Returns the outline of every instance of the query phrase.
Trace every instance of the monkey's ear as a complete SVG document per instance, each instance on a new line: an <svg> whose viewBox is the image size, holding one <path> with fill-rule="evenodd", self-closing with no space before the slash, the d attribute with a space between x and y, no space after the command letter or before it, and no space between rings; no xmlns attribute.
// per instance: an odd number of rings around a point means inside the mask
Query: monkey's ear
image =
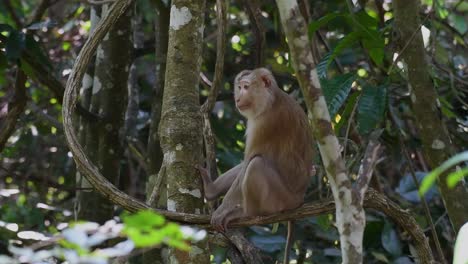
<svg viewBox="0 0 468 264"><path fill-rule="evenodd" d="M270 88L271 86L271 81L270 76L266 74L262 74L260 77L264 84L266 88Z"/></svg>

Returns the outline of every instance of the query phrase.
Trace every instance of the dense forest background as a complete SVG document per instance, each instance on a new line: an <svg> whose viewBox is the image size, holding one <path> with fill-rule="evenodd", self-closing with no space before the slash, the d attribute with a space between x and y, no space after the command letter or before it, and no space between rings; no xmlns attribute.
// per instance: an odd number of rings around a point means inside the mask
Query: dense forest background
<svg viewBox="0 0 468 264"><path fill-rule="evenodd" d="M257 223L225 237L216 236L205 221L166 215L168 219L193 229L167 223L158 215L145 211L132 215L126 211L139 211L137 200L158 209L196 214L209 214L210 209L194 191L201 188L198 172L190 162L205 162L214 174L226 171L243 160L246 121L236 110L233 98L233 78L242 70L265 66L272 71L281 88L310 110L304 91L300 86L276 1L266 0L209 1L185 0L145 0L129 1L93 0L3 0L0 6L0 263L51 261L55 258L74 263L208 263L273 263L283 257L286 225ZM435 184L425 183L425 200L417 192L427 174L460 152L448 167L468 159L468 94L468 2L461 0L346 0L298 0L300 13L307 25L308 41L340 148L350 179L356 180L372 132L378 131L380 148L370 183L372 193L384 194L386 206L375 206L371 198L364 199L367 221L364 232L364 263L417 263L421 240L410 231L416 230L427 237L433 258L441 263L452 263L455 240L461 226L468 221L468 190L463 179L468 170L462 163L454 170L439 174ZM342 254L330 188L321 156L316 156L317 175L311 182L304 202L316 208L296 217L291 263L340 263ZM98 44L80 84L76 107L71 107L72 125L65 127L74 131L86 157L107 180L128 196L117 196L104 185L84 176L95 171L83 169L88 164L74 163L73 146L65 135L63 99L72 84L78 55L93 31L100 32L99 25L117 2L128 2L128 8ZM199 247L185 253L187 238ZM193 22L187 24L174 19L176 13ZM381 208L395 208L390 213ZM214 152L208 148L214 142Z"/></svg>

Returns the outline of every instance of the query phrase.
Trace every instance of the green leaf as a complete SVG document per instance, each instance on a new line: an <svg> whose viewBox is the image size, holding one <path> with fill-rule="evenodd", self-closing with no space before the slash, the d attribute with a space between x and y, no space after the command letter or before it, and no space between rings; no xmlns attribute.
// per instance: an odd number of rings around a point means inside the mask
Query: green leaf
<svg viewBox="0 0 468 264"><path fill-rule="evenodd" d="M309 38L313 38L314 33L320 28L322 27L332 20L340 16L345 16L345 14L337 12L333 13L331 13L324 16L313 22L309 24L308 28Z"/></svg>
<svg viewBox="0 0 468 264"><path fill-rule="evenodd" d="M322 230L327 231L331 228L332 224L332 222L333 216L330 217L330 214L326 214L322 215L319 215L317 218L317 223Z"/></svg>
<svg viewBox="0 0 468 264"><path fill-rule="evenodd" d="M359 40L360 36L360 32L353 31L340 40L341 41L337 44L327 62L327 66L345 49L350 47L356 43Z"/></svg>
<svg viewBox="0 0 468 264"><path fill-rule="evenodd" d="M447 183L448 187L452 188L456 186L456 184L460 181L466 176L468 175L468 167L461 169L449 174L447 179Z"/></svg>
<svg viewBox="0 0 468 264"><path fill-rule="evenodd" d="M362 37L362 42L365 49L368 50L370 56L373 61L379 66L383 64L384 52L385 42L378 31L377 30L369 29L364 30L366 31L361 31Z"/></svg>
<svg viewBox="0 0 468 264"><path fill-rule="evenodd" d="M419 191L420 196L424 195L431 187L435 182L437 178L438 177L443 173L452 167L462 162L464 162L468 161L468 151L467 151L460 153L452 157L443 163L432 171L425 177L421 183ZM458 175L457 174L456 176L451 176L457 179ZM452 181L455 179L451 179L450 181ZM448 178L447 181L449 181L449 180Z"/></svg>
<svg viewBox="0 0 468 264"><path fill-rule="evenodd" d="M356 75L353 73L347 73L349 74L340 75L330 80L321 79L321 83L323 91L331 117L334 117L345 101L348 96L351 89L352 84L356 78Z"/></svg>
<svg viewBox="0 0 468 264"><path fill-rule="evenodd" d="M384 54L384 50L383 39L377 41L368 39L363 39L363 45L368 51L371 58L374 62L375 63L380 66L383 64Z"/></svg>
<svg viewBox="0 0 468 264"><path fill-rule="evenodd" d="M454 14L452 14L449 16L449 20L452 21L454 27L459 33L463 35L468 31L468 27L466 19L466 17L460 15Z"/></svg>
<svg viewBox="0 0 468 264"><path fill-rule="evenodd" d="M387 90L385 85L375 87L373 86L364 86L361 97L358 103L357 114L358 131L362 134L367 134L377 127L377 126L383 118L386 107L387 95Z"/></svg>
<svg viewBox="0 0 468 264"><path fill-rule="evenodd" d="M326 79L327 77L327 71L329 63L328 61L329 61L331 54L331 52L328 52L323 56L319 62L316 67L317 71L317 73L320 79Z"/></svg>
<svg viewBox="0 0 468 264"><path fill-rule="evenodd" d="M153 227L158 227L162 226L165 222L165 221L164 217L153 212L153 211L146 210L144 211L140 211L135 214L131 215L123 216L123 221L126 226L143 228L148 227L152 228Z"/></svg>
<svg viewBox="0 0 468 264"><path fill-rule="evenodd" d="M359 24L366 28L371 29L377 29L378 25L378 20L371 16L364 10L361 11L356 13L355 16L356 19Z"/></svg>

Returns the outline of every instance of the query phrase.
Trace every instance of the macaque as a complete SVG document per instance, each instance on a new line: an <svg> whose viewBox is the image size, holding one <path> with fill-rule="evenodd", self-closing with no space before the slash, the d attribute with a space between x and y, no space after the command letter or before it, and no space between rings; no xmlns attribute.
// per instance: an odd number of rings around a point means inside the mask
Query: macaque
<svg viewBox="0 0 468 264"><path fill-rule="evenodd" d="M305 192L312 176L315 172L312 162L313 152L313 139L310 131L307 117L300 105L291 97L279 88L271 72L263 67L253 70L244 70L236 76L234 84L235 104L240 113L247 118L246 139L244 161L222 175L213 182L205 169L200 169L204 187L204 193L207 200L214 200L225 194L222 204L212 213L211 223L217 231L225 231L229 223L233 220L241 217L267 215L299 207L303 202ZM288 237L291 230L288 224Z"/></svg>

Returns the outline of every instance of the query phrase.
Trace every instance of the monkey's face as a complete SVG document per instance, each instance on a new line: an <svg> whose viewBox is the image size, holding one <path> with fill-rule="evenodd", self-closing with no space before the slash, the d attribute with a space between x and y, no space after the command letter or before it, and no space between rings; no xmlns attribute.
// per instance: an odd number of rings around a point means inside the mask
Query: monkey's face
<svg viewBox="0 0 468 264"><path fill-rule="evenodd" d="M244 116L249 119L254 118L258 116L265 111L268 106L271 105L271 92L261 77L256 75L255 72L249 71L244 71L239 73L235 80L234 89L235 89L234 93L236 106L240 113Z"/></svg>

